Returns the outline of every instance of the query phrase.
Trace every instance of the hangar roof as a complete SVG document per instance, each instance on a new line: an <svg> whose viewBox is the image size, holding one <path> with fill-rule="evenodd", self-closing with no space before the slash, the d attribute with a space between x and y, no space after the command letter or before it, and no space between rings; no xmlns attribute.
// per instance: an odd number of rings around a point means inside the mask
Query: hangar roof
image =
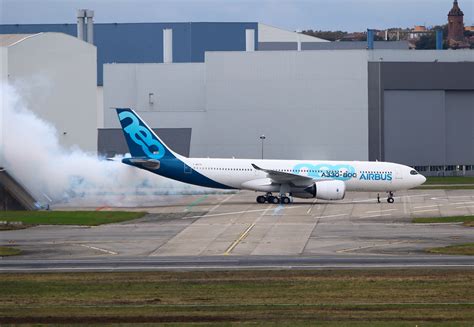
<svg viewBox="0 0 474 327"><path fill-rule="evenodd" d="M97 71L98 85L103 85L103 63L158 63L163 62L163 29L173 29L173 61L178 63L191 62L204 62L204 55L206 51L244 51L246 47L245 38L245 29L255 29L255 48L258 49L258 23L254 22L184 22L172 23L94 23L94 43L97 47ZM11 24L9 25L0 25L0 34L25 34L45 32L60 32L77 37L77 24Z"/></svg>
<svg viewBox="0 0 474 327"><path fill-rule="evenodd" d="M0 34L0 47L9 47L18 43L28 38L39 34Z"/></svg>

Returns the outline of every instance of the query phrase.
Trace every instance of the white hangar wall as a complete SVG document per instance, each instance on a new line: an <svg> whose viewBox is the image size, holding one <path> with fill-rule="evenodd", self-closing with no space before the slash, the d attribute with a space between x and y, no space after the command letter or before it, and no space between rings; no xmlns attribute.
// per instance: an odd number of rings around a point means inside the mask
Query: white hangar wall
<svg viewBox="0 0 474 327"><path fill-rule="evenodd" d="M207 52L204 64L116 64L104 65L104 98L105 108L129 106L138 109L152 128L192 128L191 156L251 158L261 156L260 135L265 134L265 158L279 159L338 159L364 160L368 158L368 121L367 51L316 51L306 52L284 51L260 52ZM105 128L119 128L118 122L114 112L106 108L104 118ZM154 103L150 105L150 93L153 93Z"/></svg>
<svg viewBox="0 0 474 327"><path fill-rule="evenodd" d="M6 69L9 82L14 85L31 110L43 119L53 124L58 131L60 144L67 148L76 146L85 151L95 153L97 149L97 106L96 99L97 93L96 78L96 47L90 44L68 35L60 33L41 33L22 38L16 42L4 43L3 49L7 49L7 65ZM6 39L9 35L3 35Z"/></svg>

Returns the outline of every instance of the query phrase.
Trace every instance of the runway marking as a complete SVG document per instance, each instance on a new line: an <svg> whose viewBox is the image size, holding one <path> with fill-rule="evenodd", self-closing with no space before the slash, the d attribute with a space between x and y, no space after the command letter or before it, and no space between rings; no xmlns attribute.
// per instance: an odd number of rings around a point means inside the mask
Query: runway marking
<svg viewBox="0 0 474 327"><path fill-rule="evenodd" d="M210 217L221 216L239 214L245 213L260 212L265 211L269 209L255 209L253 210L248 210L232 212L220 213L213 214L207 215L201 215L186 217L180 218L184 220L187 219L193 219L205 217ZM287 206L286 209L293 209L300 208L299 206Z"/></svg>
<svg viewBox="0 0 474 327"><path fill-rule="evenodd" d="M425 206L422 206L414 207L414 209L420 209L427 208L438 207L438 205L429 205Z"/></svg>
<svg viewBox="0 0 474 327"><path fill-rule="evenodd" d="M440 200L449 201L449 199L458 198L466 198L464 197L472 198L472 196L467 196L468 195L464 196L457 196L441 197L432 197L431 200Z"/></svg>
<svg viewBox="0 0 474 327"><path fill-rule="evenodd" d="M257 223L266 213L271 207L271 205L265 209L265 210L246 230L242 233L238 239L234 241L224 253L224 255L230 255L230 254L235 247L245 238Z"/></svg>
<svg viewBox="0 0 474 327"><path fill-rule="evenodd" d="M236 194L232 194L226 198L219 203L215 206L209 210L209 212L213 212L214 211L218 208L224 203L226 202Z"/></svg>
<svg viewBox="0 0 474 327"><path fill-rule="evenodd" d="M415 213L428 212L439 211L439 209L426 209L424 210L420 210L414 211L411 213Z"/></svg>
<svg viewBox="0 0 474 327"><path fill-rule="evenodd" d="M363 216L358 217L361 218L371 218L378 217L387 216L391 216L391 214L389 213L385 214L378 214Z"/></svg>
<svg viewBox="0 0 474 327"><path fill-rule="evenodd" d="M456 209L461 209L474 208L474 204L473 206L466 206L456 207Z"/></svg>
<svg viewBox="0 0 474 327"><path fill-rule="evenodd" d="M410 197L420 197L429 196L432 194L419 194L415 195L406 195L395 197L394 198Z"/></svg>
<svg viewBox="0 0 474 327"><path fill-rule="evenodd" d="M400 244L404 243L408 243L410 241L396 241L398 242L384 243L386 244L371 245L359 247L357 247L346 249L336 251L336 253L344 253L351 252L357 250L372 248L381 247L392 245Z"/></svg>
<svg viewBox="0 0 474 327"><path fill-rule="evenodd" d="M307 211L308 216L309 215L314 206L316 202L316 200L314 200L312 204L310 206Z"/></svg>
<svg viewBox="0 0 474 327"><path fill-rule="evenodd" d="M99 251L110 254L115 255L119 254L118 253L113 251L108 250L96 247L83 244L79 244L79 246L85 247L91 249Z"/></svg>
<svg viewBox="0 0 474 327"><path fill-rule="evenodd" d="M193 207L202 202L209 196L207 195L205 195L197 199L188 205L183 211L188 211Z"/></svg>
<svg viewBox="0 0 474 327"><path fill-rule="evenodd" d="M365 212L368 213L376 213L383 212L394 211L398 211L398 209L385 209L383 210L367 211Z"/></svg>
<svg viewBox="0 0 474 327"><path fill-rule="evenodd" d="M474 202L459 202L457 203L451 203L451 205L455 205L468 204L474 204Z"/></svg>
<svg viewBox="0 0 474 327"><path fill-rule="evenodd" d="M354 203L367 202L372 201L376 202L377 200L377 198L373 198L375 199L358 200L355 200L348 203Z"/></svg>
<svg viewBox="0 0 474 327"><path fill-rule="evenodd" d="M224 255L229 255L232 250L244 239L255 225L257 223L252 223L240 236L237 240L234 241L224 253Z"/></svg>
<svg viewBox="0 0 474 327"><path fill-rule="evenodd" d="M347 216L350 214L336 214L334 215L329 215L316 217L316 215L314 218L324 219L325 218L331 218L336 217Z"/></svg>

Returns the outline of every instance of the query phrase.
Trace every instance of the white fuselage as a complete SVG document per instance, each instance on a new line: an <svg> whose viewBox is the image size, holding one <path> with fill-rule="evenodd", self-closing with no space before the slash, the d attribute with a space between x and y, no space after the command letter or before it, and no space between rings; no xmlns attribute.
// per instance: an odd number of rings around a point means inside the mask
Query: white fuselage
<svg viewBox="0 0 474 327"><path fill-rule="evenodd" d="M253 168L252 164L268 169L292 174L312 177L315 182L327 180L339 180L344 181L347 191L365 191L386 192L410 189L425 183L425 177L419 174L414 175L410 173L414 170L410 167L399 164L386 162L350 161L319 161L297 160L271 160L249 159L221 159L199 158L179 158L195 171L217 182L238 189L244 189L260 191L278 192L281 186L271 182L267 177L267 173ZM293 186L308 186L303 184Z"/></svg>

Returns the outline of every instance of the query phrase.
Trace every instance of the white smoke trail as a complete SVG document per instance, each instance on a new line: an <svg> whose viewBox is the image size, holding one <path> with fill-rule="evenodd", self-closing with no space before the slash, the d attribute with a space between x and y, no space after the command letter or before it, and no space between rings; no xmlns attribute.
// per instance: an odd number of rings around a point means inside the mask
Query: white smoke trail
<svg viewBox="0 0 474 327"><path fill-rule="evenodd" d="M119 162L109 161L85 153L78 149L65 149L60 146L56 129L52 125L41 119L28 109L21 99L20 94L9 83L2 83L0 90L0 160L0 166L4 167L24 185L41 203L50 198L53 204L66 204L74 206L127 206L160 204L156 201L163 202L163 195L215 193L215 190L193 186L164 178L157 175L128 166Z"/></svg>

